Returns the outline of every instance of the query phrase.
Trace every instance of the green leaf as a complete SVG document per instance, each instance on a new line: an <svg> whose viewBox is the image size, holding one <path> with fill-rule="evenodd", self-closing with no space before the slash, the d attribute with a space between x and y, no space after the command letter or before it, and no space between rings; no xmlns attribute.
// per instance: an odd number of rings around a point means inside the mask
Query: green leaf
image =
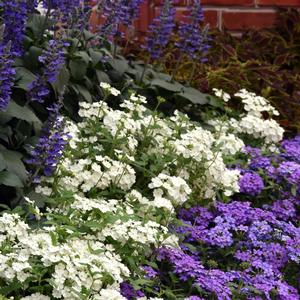
<svg viewBox="0 0 300 300"><path fill-rule="evenodd" d="M37 14L32 14L27 23L27 28L31 29L35 37L40 37L42 34L43 33L42 30L44 30L45 16Z"/></svg>
<svg viewBox="0 0 300 300"><path fill-rule="evenodd" d="M0 152L0 171L4 170L6 166L5 161L5 160L2 154Z"/></svg>
<svg viewBox="0 0 300 300"><path fill-rule="evenodd" d="M208 103L209 101L207 97L210 95L202 93L200 91L194 88L189 87L185 87L182 92L177 95L195 104L198 104L203 105Z"/></svg>
<svg viewBox="0 0 300 300"><path fill-rule="evenodd" d="M0 184L1 184L12 187L23 187L23 184L19 177L15 174L8 171L4 171L0 172Z"/></svg>
<svg viewBox="0 0 300 300"><path fill-rule="evenodd" d="M81 60L73 60L71 61L70 61L69 65L71 72L72 76L77 80L82 80L85 76L87 72L87 68L88 66L85 61Z"/></svg>
<svg viewBox="0 0 300 300"><path fill-rule="evenodd" d="M151 81L151 85L157 87L170 91L175 92L180 92L184 87L184 86L177 82L170 82L163 80L159 79L155 79Z"/></svg>
<svg viewBox="0 0 300 300"><path fill-rule="evenodd" d="M0 150L4 158L6 166L6 169L10 172L16 174L24 183L27 179L27 172L22 160L23 155L18 152L6 149L3 147L1 147Z"/></svg>
<svg viewBox="0 0 300 300"><path fill-rule="evenodd" d="M63 90L67 85L69 82L70 78L70 74L66 66L63 66L60 70L57 76L56 80L53 84L53 87L56 92L57 95L63 92Z"/></svg>
<svg viewBox="0 0 300 300"><path fill-rule="evenodd" d="M90 61L90 57L87 52L83 51L79 51L75 53L75 57L76 57L83 61L88 65Z"/></svg>
<svg viewBox="0 0 300 300"><path fill-rule="evenodd" d="M89 53L92 61L92 65L95 66L100 62L103 57L103 54L99 51L97 51L93 49L89 49Z"/></svg>
<svg viewBox="0 0 300 300"><path fill-rule="evenodd" d="M43 50L43 49L40 48L35 46L31 46L27 52L25 54L23 58L24 62L24 65L28 66L30 69L34 69L38 68L38 67L40 63L38 59L41 54L42 54Z"/></svg>
<svg viewBox="0 0 300 300"><path fill-rule="evenodd" d="M77 92L78 90L78 93L82 95L85 100L90 103L92 103L92 96L90 92L83 86L77 84L75 85Z"/></svg>
<svg viewBox="0 0 300 300"><path fill-rule="evenodd" d="M16 67L16 83L15 85L16 87L24 90L27 91L29 90L28 86L36 79L36 76L31 72L27 69L23 67Z"/></svg>
<svg viewBox="0 0 300 300"><path fill-rule="evenodd" d="M26 106L21 106L12 101L11 100L5 112L0 112L0 116L5 114L5 115L16 118L22 120L29 122L27 123L31 123L35 122L41 124L41 122L30 108Z"/></svg>
<svg viewBox="0 0 300 300"><path fill-rule="evenodd" d="M128 61L120 59L112 59L107 62L111 65L111 67L122 75L126 72L129 67Z"/></svg>
<svg viewBox="0 0 300 300"><path fill-rule="evenodd" d="M103 82L110 83L111 83L111 81L108 75L104 72L100 70L97 70L96 68L96 73L99 83Z"/></svg>

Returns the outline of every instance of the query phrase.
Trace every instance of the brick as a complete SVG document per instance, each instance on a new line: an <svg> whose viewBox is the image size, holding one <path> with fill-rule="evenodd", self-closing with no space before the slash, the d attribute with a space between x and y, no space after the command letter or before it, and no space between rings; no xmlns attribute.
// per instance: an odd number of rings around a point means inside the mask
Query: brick
<svg viewBox="0 0 300 300"><path fill-rule="evenodd" d="M222 12L222 24L224 28L234 31L243 30L254 28L254 29L265 28L269 28L273 26L276 18L276 12L259 12L261 11L254 12L241 11L237 12Z"/></svg>
<svg viewBox="0 0 300 300"><path fill-rule="evenodd" d="M257 5L262 6L289 6L300 7L300 0L257 0Z"/></svg>
<svg viewBox="0 0 300 300"><path fill-rule="evenodd" d="M217 27L218 23L218 12L215 10L205 10L204 13L204 17L205 17L204 21L210 25L210 27Z"/></svg>
<svg viewBox="0 0 300 300"><path fill-rule="evenodd" d="M255 5L255 1L253 0L202 0L201 3L203 5L209 5L226 6L253 6Z"/></svg>
<svg viewBox="0 0 300 300"><path fill-rule="evenodd" d="M204 22L209 23L211 27L216 27L218 22L218 14L217 10L213 10L205 9L204 12ZM175 17L176 21L179 21L184 20L185 16L189 14L190 11L186 8L179 8L181 9L177 9L176 12ZM159 15L160 9L161 8L157 7L155 9L155 16L157 16Z"/></svg>

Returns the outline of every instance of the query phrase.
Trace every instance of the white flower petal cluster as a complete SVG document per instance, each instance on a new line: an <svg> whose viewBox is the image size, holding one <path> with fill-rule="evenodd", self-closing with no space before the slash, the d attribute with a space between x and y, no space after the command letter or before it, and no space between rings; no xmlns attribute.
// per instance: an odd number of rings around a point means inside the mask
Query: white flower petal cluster
<svg viewBox="0 0 300 300"><path fill-rule="evenodd" d="M224 102L228 102L231 98L231 96L227 93L225 92L221 89L219 89L213 88L213 90L215 94L215 96L216 96L223 99Z"/></svg>
<svg viewBox="0 0 300 300"><path fill-rule="evenodd" d="M46 208L40 211L36 204L28 198L27 202L36 218L41 222L47 221L53 226L43 224L32 230L18 215L7 213L0 217L0 281L8 284L16 280L24 285L36 283L40 278L39 267L45 268L45 282L51 286L51 295L33 294L24 298L45 300L50 298L67 299L124 300L119 288L120 283L131 275L129 260L139 263L146 254L150 254L154 246L163 245L178 247L178 237L167 231L177 208L190 201L215 200L217 193L230 196L239 190L240 171L229 169L226 165L227 158L238 153L243 148L242 133L246 133L255 138L264 139L268 145L280 140L282 133L278 124L272 119L263 120L262 113L276 114L275 110L263 99L245 91L241 91L238 96L242 97L247 112L238 119L212 120L209 123L214 129L207 129L177 111L171 118L163 118L158 112L147 110L145 97L133 94L123 102L119 110L110 108L104 101L97 103L81 103L79 113L83 120L77 125L71 122L66 123L72 137L54 176L50 178L43 178L41 185L36 188L36 192L44 195L48 199ZM119 92L106 83L101 83L105 96L112 95L119 96ZM231 97L222 91L215 92L227 102Z"/></svg>
<svg viewBox="0 0 300 300"><path fill-rule="evenodd" d="M226 134L230 132L236 135L243 133L251 136L256 139L262 139L265 144L272 144L277 143L282 140L283 136L284 130L275 120L270 117L274 116L278 116L279 112L264 98L255 94L242 89L234 96L241 98L244 105L244 109L246 113L240 115L239 119L232 118L222 123L220 120L209 120L208 123L213 126L219 131ZM269 118L266 118L263 113L269 114ZM221 97L221 95L217 94Z"/></svg>
<svg viewBox="0 0 300 300"><path fill-rule="evenodd" d="M122 263L120 257L111 245L106 245L101 242L94 236L85 235L83 236L70 238L63 242L59 242L54 237L58 238L55 227L34 230L30 230L20 218L20 216L13 214L5 214L0 218L1 236L5 238L1 242L8 241L11 243L11 248L0 255L0 278L10 282L16 279L23 283L29 276L35 276L34 269L34 261L38 261L43 265L45 269L54 270L50 278L50 282L53 289L52 295L54 298L75 299L85 289L89 291L93 294L103 293L102 288L106 274L110 274L115 283L121 283L124 277L129 276L130 272L128 268ZM49 297L36 293L23 299L50 299Z"/></svg>
<svg viewBox="0 0 300 300"><path fill-rule="evenodd" d="M150 185L149 183L149 188L155 190L153 191L154 197L154 202L156 206L158 203L162 203L166 200L166 203L170 202L176 206L181 205L188 200L188 197L191 192L190 188L184 179L175 176L171 176L161 173L156 177L152 179ZM164 207L163 203L163 205L157 207ZM166 209L168 205L167 204Z"/></svg>
<svg viewBox="0 0 300 300"><path fill-rule="evenodd" d="M254 93L252 93L244 89L243 89L238 92L234 95L241 98L244 105L244 109L246 110L248 114L253 115L260 117L262 112L266 112L271 114L272 115L278 116L279 112L271 105L269 103L264 97L260 96L258 96Z"/></svg>

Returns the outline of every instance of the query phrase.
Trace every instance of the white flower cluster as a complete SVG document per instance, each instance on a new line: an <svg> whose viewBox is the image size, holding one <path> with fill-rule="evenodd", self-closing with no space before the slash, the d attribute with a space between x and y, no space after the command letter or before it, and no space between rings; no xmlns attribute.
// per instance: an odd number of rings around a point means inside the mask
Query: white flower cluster
<svg viewBox="0 0 300 300"><path fill-rule="evenodd" d="M32 230L15 214L5 214L0 218L1 246L9 242L11 247L2 252L0 256L0 277L6 281L11 282L16 279L23 283L30 277L37 277L41 274L34 273L34 263L39 262L45 269L54 270L49 280L53 288L52 297L60 299L79 299L82 292L86 290L93 295L97 295L94 299L105 299L102 297L103 292L102 287L106 283L105 278L106 274L110 274L116 284L122 282L124 277L128 277L130 273L128 268L121 261L121 257L114 252L116 252L112 245L106 245L101 242L94 235L87 235L70 238L65 241L58 241L58 234L55 227L46 227L42 229ZM23 299L51 299L47 296L39 294L34 294Z"/></svg>
<svg viewBox="0 0 300 300"><path fill-rule="evenodd" d="M245 144L236 134L246 132L255 137L264 137L267 143L278 139L278 127L269 125L275 121L262 119L262 112L276 113L266 102L252 94L248 95L245 91L240 93L248 113L239 120L233 119L225 121L214 120L209 123L214 126L214 130L204 129L200 124L190 121L187 116L176 111L173 117L163 119L157 111L151 111L146 108L146 99L142 96L132 95L122 103L120 111L110 108L104 101L91 104L81 103L79 113L83 120L78 125L68 121L68 130L72 138L55 175L51 178L43 178L41 185L36 188L36 192L43 194L48 200L49 205L41 212L31 200L27 199L33 213L41 221L45 219L53 225L32 229L16 215L4 214L0 219L0 278L8 285L16 280L27 286L43 280L51 287L51 295L35 293L22 299L62 299L125 300L119 290L119 284L131 275L131 261L138 263L158 245L178 245L178 238L168 232L168 227L175 214L176 208L189 201L200 202L204 199L214 200L217 193L229 196L238 191L239 171L226 168L226 161L228 156L237 154ZM111 94L117 96L121 93L104 82L101 86L106 96ZM256 123L247 125L248 118L257 118ZM227 102L230 96L222 92L218 92ZM41 276L40 272L41 265L45 270ZM272 128L266 131L266 123ZM262 123L262 128L255 128Z"/></svg>
<svg viewBox="0 0 300 300"><path fill-rule="evenodd" d="M270 117L274 116L278 116L279 112L264 98L253 93L247 91L244 89L236 93L235 96L241 98L244 105L244 109L246 113L241 115L239 119L232 118L228 120L227 124L225 124L222 131L226 133L231 130L236 134L244 133L249 135L257 139L262 139L265 144L272 144L277 143L282 140L283 136L284 130L275 120ZM217 120L210 120L209 123L214 126L219 130L221 122ZM222 97L219 91L216 96ZM264 116L263 113L267 113L269 117Z"/></svg>
<svg viewBox="0 0 300 300"><path fill-rule="evenodd" d="M149 189L154 189L153 193L155 206L160 207L171 208L173 203L176 206L181 205L188 200L188 197L191 192L191 190L184 179L175 176L171 176L161 173L156 177L152 179L149 185Z"/></svg>

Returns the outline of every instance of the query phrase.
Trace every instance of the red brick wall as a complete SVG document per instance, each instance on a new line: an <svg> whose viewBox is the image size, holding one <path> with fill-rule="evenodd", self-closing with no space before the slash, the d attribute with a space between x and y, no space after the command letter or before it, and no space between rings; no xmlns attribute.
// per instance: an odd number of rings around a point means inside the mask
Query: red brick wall
<svg viewBox="0 0 300 300"><path fill-rule="evenodd" d="M239 32L251 28L262 28L271 27L274 23L278 9L281 7L289 7L300 8L300 0L202 0L201 2L204 9L206 21L213 27L217 27L220 29L227 29L234 32ZM146 24L150 23L152 17L158 13L162 0L147 0L143 10L140 22L141 26L139 30L143 31L147 27ZM183 14L187 11L187 6L193 2L192 0L179 0L177 6L177 18L180 19Z"/></svg>
<svg viewBox="0 0 300 300"><path fill-rule="evenodd" d="M284 7L300 8L300 0L201 0L204 11L206 22L210 24L213 27L217 27L221 30L225 28L233 33L237 33L250 28L264 28L271 27L274 23L278 9ZM154 16L158 14L163 0L145 0L141 10L141 16L137 23L137 29L142 33L146 31ZM176 6L177 11L176 17L179 21L187 11L190 4L193 3L193 0L178 0ZM100 16L93 12L91 24L99 24Z"/></svg>

